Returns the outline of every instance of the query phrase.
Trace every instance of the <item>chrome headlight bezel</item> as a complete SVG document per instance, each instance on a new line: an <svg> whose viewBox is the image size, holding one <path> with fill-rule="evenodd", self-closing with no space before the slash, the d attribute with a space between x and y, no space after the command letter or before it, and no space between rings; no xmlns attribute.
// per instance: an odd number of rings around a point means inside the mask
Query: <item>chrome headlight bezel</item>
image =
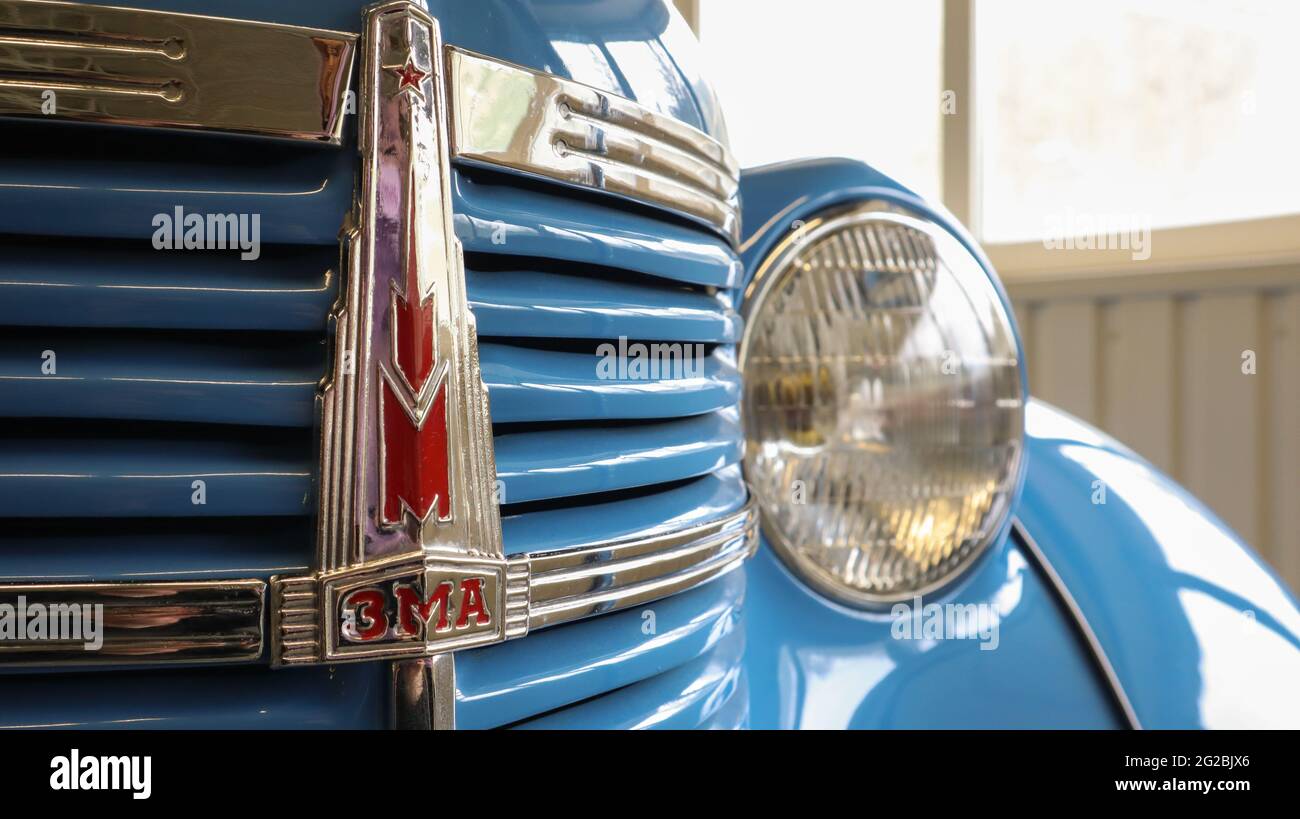
<svg viewBox="0 0 1300 819"><path fill-rule="evenodd" d="M758 498L765 537L788 568L816 591L834 601L864 611L879 611L897 603L946 591L958 582L1007 533L1024 474L1024 406L1027 396L1022 347L1009 304L990 268L946 227L931 216L879 199L856 202L824 211L799 224L766 254L745 288L741 311L746 326L737 352L738 368L745 374L757 316L801 252L833 234L872 221L903 225L931 237L938 260L951 270L954 263L974 267L989 285L1013 346L1018 376L1018 415L1014 423L1016 436L1007 465L1005 486L983 537L927 582L892 593L865 591L840 581L806 557L797 544L789 542L776 523L770 499ZM748 439L744 466L752 487L754 443ZM742 401L742 409L748 417L748 401ZM746 418L747 439L752 427Z"/></svg>

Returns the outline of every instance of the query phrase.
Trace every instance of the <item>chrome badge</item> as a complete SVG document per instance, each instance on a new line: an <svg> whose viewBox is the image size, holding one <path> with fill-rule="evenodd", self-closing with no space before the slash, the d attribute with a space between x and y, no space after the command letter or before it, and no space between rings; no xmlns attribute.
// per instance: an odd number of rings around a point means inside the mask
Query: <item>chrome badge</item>
<svg viewBox="0 0 1300 819"><path fill-rule="evenodd" d="M313 575L272 580L272 651L277 665L423 657L520 636L528 630L528 564L509 565L503 554L489 407L479 368L475 324L467 306L461 249L452 228L446 94L438 23L417 5L396 1L367 11L360 90L359 135L362 169L357 203L343 238L344 291L334 311L334 363L320 394L322 424L318 563Z"/></svg>

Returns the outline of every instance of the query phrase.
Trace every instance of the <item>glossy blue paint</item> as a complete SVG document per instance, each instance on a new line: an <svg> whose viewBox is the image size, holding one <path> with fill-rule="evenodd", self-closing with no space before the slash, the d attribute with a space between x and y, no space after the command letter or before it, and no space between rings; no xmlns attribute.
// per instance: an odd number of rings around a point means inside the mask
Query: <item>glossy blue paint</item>
<svg viewBox="0 0 1300 819"><path fill-rule="evenodd" d="M307 514L313 510L311 449L307 431L258 435L236 428L198 438L188 430L174 432L143 424L123 436L6 437L0 452L0 516L16 518L74 518L270 516ZM205 481L206 502L198 505L193 499L195 479Z"/></svg>
<svg viewBox="0 0 1300 819"><path fill-rule="evenodd" d="M575 707L553 712L521 724L518 728L535 730L578 729L596 730L691 729L709 726L722 715L732 714L739 705L743 715L747 706L748 692L744 665L741 661L744 650L744 631L734 629L701 656L649 678L625 687L606 689L611 692Z"/></svg>
<svg viewBox="0 0 1300 819"><path fill-rule="evenodd" d="M659 418L704 414L735 405L740 395L740 378L728 350L718 350L709 356L678 344L675 360L686 364L660 372L659 377L637 380L602 376L600 359L591 352L565 353L484 343L480 349L483 374L491 395L493 420L497 423L578 420ZM614 362L605 369L616 374ZM611 351L617 349L614 342L609 342Z"/></svg>
<svg viewBox="0 0 1300 819"><path fill-rule="evenodd" d="M742 322L725 297L681 288L664 287L662 282L627 282L577 274L547 273L535 270L497 271L470 270L467 282L469 303L477 321L479 335L515 338L574 338L608 340L623 336L629 339L731 344L739 340Z"/></svg>
<svg viewBox="0 0 1300 819"><path fill-rule="evenodd" d="M314 521L305 515L249 518L209 517L197 523L193 518L120 518L115 520L66 518L57 522L44 518L8 520L0 534L0 581L34 581L192 580L197 578L266 579L276 574L301 574L310 570L311 546L314 541Z"/></svg>
<svg viewBox="0 0 1300 819"><path fill-rule="evenodd" d="M256 335L231 338L126 335L110 332L27 330L0 333L0 418L70 418L237 424L285 427L311 427L315 420L314 399L319 382L326 370L326 352L320 338L295 334ZM57 373L43 373L43 351L56 351Z"/></svg>
<svg viewBox="0 0 1300 819"><path fill-rule="evenodd" d="M461 655L461 713L474 726L508 724L530 713L552 713L523 727L576 728L599 726L704 727L1120 727L1119 719L1082 643L1049 586L1009 539L1003 541L954 590L930 603L989 604L998 614L997 649L981 650L981 640L899 640L891 632L894 620L888 612L873 614L844 609L808 589L781 565L766 544L741 572L683 596ZM644 632L649 611L657 633Z"/></svg>
<svg viewBox="0 0 1300 819"><path fill-rule="evenodd" d="M530 634L527 639L460 654L457 658L457 717L463 727L482 728L507 725L646 680L711 656L717 645L739 631L745 586L744 572L733 572L705 586L653 604Z"/></svg>
<svg viewBox="0 0 1300 819"><path fill-rule="evenodd" d="M996 648L983 651L981 639L895 639L891 613L872 614L840 608L803 585L782 566L766 543L745 568L744 602L736 632L708 652L660 676L548 715L535 724L550 728L582 728L604 725L667 727L839 728L1032 727L1121 728L1117 714L1052 591L1012 543L1003 540L956 589L927 603L986 604L997 613ZM658 611L661 602L644 608Z"/></svg>
<svg viewBox="0 0 1300 819"><path fill-rule="evenodd" d="M504 483L504 499L507 504L626 489L674 481L709 473L739 461L743 447L736 410L732 409L681 419L588 429L563 429L504 433L495 436L498 479Z"/></svg>
<svg viewBox="0 0 1300 819"><path fill-rule="evenodd" d="M384 663L271 671L269 667L245 667L90 671L54 675L23 673L0 676L0 728L171 729L232 730L270 728L335 729L374 729L387 725L390 680Z"/></svg>
<svg viewBox="0 0 1300 819"><path fill-rule="evenodd" d="M740 509L748 497L742 482L739 465L732 465L680 484L648 494L600 503L530 512L505 514L502 519L504 545L507 554L546 551L621 539L636 535L654 535L705 523Z"/></svg>
<svg viewBox="0 0 1300 819"><path fill-rule="evenodd" d="M611 208L608 203L576 195L566 195L560 188L543 193L527 186L477 181L458 173L453 177L453 195L457 200L454 228L467 253L515 257L541 257L572 265L572 273L587 264L643 273L673 281L724 288L736 286L742 273L740 261L734 252L714 236L696 228L650 216L639 210ZM472 257L467 262L472 277L476 262Z"/></svg>
<svg viewBox="0 0 1300 819"><path fill-rule="evenodd" d="M1144 726L1155 728L1300 726L1294 681L1300 678L1300 608L1283 583L1210 510L1138 456L1099 431L1047 405L1035 401L1027 416L1029 475L1025 496L1017 514L1070 590L1102 644ZM1105 503L1093 502L1103 487Z"/></svg>
<svg viewBox="0 0 1300 819"><path fill-rule="evenodd" d="M19 326L134 329L299 331L319 334L337 294L337 247L300 245L265 247L256 263L242 262L235 253L158 252L145 242L62 242L6 242L3 274L0 278L0 325Z"/></svg>

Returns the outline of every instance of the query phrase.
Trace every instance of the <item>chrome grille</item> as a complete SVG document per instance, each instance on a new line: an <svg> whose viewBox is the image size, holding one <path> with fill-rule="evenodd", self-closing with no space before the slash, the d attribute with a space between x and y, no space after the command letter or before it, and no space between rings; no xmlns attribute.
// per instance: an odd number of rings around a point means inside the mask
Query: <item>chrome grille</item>
<svg viewBox="0 0 1300 819"><path fill-rule="evenodd" d="M0 167L0 437L0 576L8 579L81 580L255 578L309 563L316 384L325 370L325 317L336 292L337 232L353 168L338 152L269 144L254 152L229 142L99 128L91 141L79 127L7 122L12 141ZM260 212L262 258L243 262L236 251L162 251L152 249L153 217L179 206L191 213Z"/></svg>
<svg viewBox="0 0 1300 819"><path fill-rule="evenodd" d="M602 493L637 490L692 479L738 463L742 442L736 410L740 383L732 348L741 324L722 289L734 282L739 264L730 248L707 231L630 211L620 211L481 171L457 175L457 233L465 248L469 298L479 320L481 359L492 402L498 475L504 483L504 514L540 502L598 502ZM708 353L700 377L647 381L602 379L596 369L598 344L617 344L620 337L637 341L701 343ZM666 247L685 249L681 272L662 262ZM536 550L532 545L506 539L507 554ZM596 532L574 532L570 545L597 540ZM633 534L610 526L609 535ZM553 234L565 238L544 243ZM649 250L660 250L652 263Z"/></svg>
<svg viewBox="0 0 1300 819"><path fill-rule="evenodd" d="M22 145L0 164L0 413L7 422L0 458L0 581L257 578L308 570L313 557L316 385L326 369L327 315L337 293L337 231L350 204L354 160L350 151L148 134L107 131L91 144L55 125L13 125ZM694 528L743 508L747 498L738 465L742 444L735 404L741 391L732 348L741 330L730 295L742 268L732 247L714 230L645 206L466 166L453 178L457 233L465 247L470 301L479 323L483 372L491 395L499 477L505 486L503 529L507 554L600 567L637 557L592 546ZM471 721L500 725L571 703L581 690L546 684L559 666L597 663L585 638L638 617L633 609L458 656L463 700L494 704ZM227 693L207 711L222 728L257 725L256 706L275 701L311 720L308 701L328 710L332 690L323 670L305 669L277 678L264 668L196 668L106 674L103 691L126 702L145 689L158 720L201 726L208 717L167 693L201 685ZM587 676L592 697L616 678L628 685L705 656L735 629L744 579L736 561L710 563L725 579L655 604L659 615L676 626L658 642L655 659L630 644L615 652L618 674ZM148 248L152 216L179 206L189 212L256 212L262 214L262 260L244 264L236 254L161 252ZM595 377L595 346L620 338L706 345L705 370L691 378L612 382ZM490 669L512 668L526 654L538 681L527 698L504 708ZM29 720L58 715L29 677L0 676L4 702L31 704ZM385 669L368 665L338 672L354 690L364 690ZM729 558L738 542L729 529L698 547ZM380 725L385 713L331 714L332 724ZM572 577L549 599L560 608L575 589ZM57 353L58 371L41 374L42 352ZM195 481L204 481L204 501L195 503ZM19 723L0 707L0 725Z"/></svg>
<svg viewBox="0 0 1300 819"><path fill-rule="evenodd" d="M0 452L0 575L7 581L257 578L307 569L313 553L314 391L326 365L326 317L337 291L337 236L308 222L280 232L264 215L263 254L258 264L240 262L236 254L161 252L148 247L149 218L186 194L124 190L133 174L163 177L165 138L130 145L110 139L100 153L99 185L38 190L38 210L8 206L0 220L0 386L6 444ZM737 465L741 443L734 407L740 387L731 352L741 328L726 290L738 280L739 263L727 244L703 228L479 171L456 176L457 230L466 248L470 298L481 332L481 358L493 405L500 478L505 482L504 536L508 554L563 551L591 543L692 527L741 508L747 499ZM553 648L532 661L539 675L561 662L593 662L581 635L640 615L634 609L460 657L464 724L504 724L570 701L581 688L534 689L534 705L501 701L488 668L511 666L534 640ZM716 638L700 641L700 621L733 622L744 576L736 575L654 606L662 623L681 618L654 664L623 656L619 676L630 683L711 652ZM677 381L611 382L596 378L594 346L620 337L705 344L708 354L702 375ZM225 725L256 725L238 703L296 690L233 668L136 672L138 687L181 686L228 680L242 692L222 711ZM173 187L202 191L214 211L236 211L242 203L222 191L262 169L225 169L225 150L187 161ZM281 190L319 188L312 175L346 181L336 155L272 147L278 163L293 159L305 173L276 181ZM49 183L30 173L65 148L56 132L4 167L11 177ZM265 182L254 208L285 217L274 187ZM0 678L16 702L42 695L18 692L40 677ZM76 236L81 214L104 210L110 215ZM40 375L41 351L58 353L56 376ZM199 714L177 704L179 724L203 724ZM310 196L301 210L312 219L329 205ZM191 504L194 480L206 481L206 504ZM18 235L51 224L61 235ZM345 674L357 686L367 672L350 668ZM24 724L21 719L0 714L0 724Z"/></svg>

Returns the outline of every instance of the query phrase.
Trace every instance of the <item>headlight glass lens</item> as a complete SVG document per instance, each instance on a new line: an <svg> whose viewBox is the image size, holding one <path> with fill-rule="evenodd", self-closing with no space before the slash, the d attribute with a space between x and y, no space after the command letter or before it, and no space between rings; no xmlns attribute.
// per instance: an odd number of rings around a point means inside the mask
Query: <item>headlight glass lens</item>
<svg viewBox="0 0 1300 819"><path fill-rule="evenodd" d="M934 224L875 202L810 223L787 239L764 264L746 294L746 329L740 355L745 377L746 473L761 504L767 536L787 563L819 590L843 602L871 607L926 593L953 579L985 549L1006 521L1022 458L1024 400L1016 340L1008 314L979 261L951 235Z"/></svg>

